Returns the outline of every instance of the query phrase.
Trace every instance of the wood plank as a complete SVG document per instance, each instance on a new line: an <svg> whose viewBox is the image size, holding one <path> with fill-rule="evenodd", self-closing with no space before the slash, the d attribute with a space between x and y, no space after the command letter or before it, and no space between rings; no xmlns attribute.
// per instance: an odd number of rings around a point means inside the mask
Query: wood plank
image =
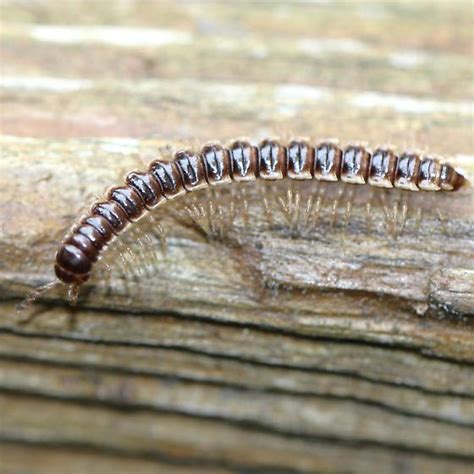
<svg viewBox="0 0 474 474"><path fill-rule="evenodd" d="M82 474L86 472L93 474L101 474L105 472L118 472L125 474L133 474L138 472L145 474L181 474L196 473L224 474L236 471L223 467L187 465L178 465L167 460L153 460L124 455L120 452L106 453L89 448L40 445L9 442L0 447L0 452L2 456L2 472L6 474L18 472L33 472L41 474L63 474L66 465L69 474Z"/></svg>
<svg viewBox="0 0 474 474"><path fill-rule="evenodd" d="M471 473L474 430L474 207L474 187L443 195L369 191L364 187L288 183L222 188L188 197L154 212L155 221L144 220L108 250L73 310L66 305L64 287L47 294L32 308L18 316L14 305L33 287L53 278L52 263L58 242L72 223L108 186L121 182L123 174L175 148L199 146L207 140L249 136L254 142L269 135L340 139L342 144L360 140L370 147L391 142L398 150L412 148L443 157L474 179L472 48L472 5L465 2L243 3L215 2L69 2L66 9L60 2L6 0L2 3L0 101L0 470L10 473L109 472L225 473L238 472ZM156 230L156 221L166 230L166 246ZM188 216L192 206L202 206L202 215Z"/></svg>
<svg viewBox="0 0 474 474"><path fill-rule="evenodd" d="M395 413L381 407L347 399L332 400L325 397L298 397L287 394L267 393L227 386L222 387L192 382L161 379L135 375L109 374L96 369L93 374L86 370L38 365L29 368L26 363L2 361L0 365L2 386L7 390L30 393L35 395L97 403L126 408L143 408L154 411L188 414L200 418L210 418L224 420L232 423L247 424L269 432L275 431L290 436L316 437L326 436L358 442L384 443L390 446L403 446L413 449L470 456L472 447L472 425L464 427L465 419L462 423L446 423L399 412ZM410 439L407 444L407 434L415 431L419 434L416 440ZM296 402L299 410L294 410ZM41 377L36 376L39 370Z"/></svg>
<svg viewBox="0 0 474 474"><path fill-rule="evenodd" d="M144 410L136 410L130 413L114 409L38 398L21 397L16 395L2 395L1 402L5 410L4 422L0 428L2 436L14 440L20 439L34 444L40 442L65 446L77 446L104 451L116 451L120 449L135 456L160 458L165 452L171 459L177 459L181 456L196 463L213 463L230 466L235 469L278 470L293 472L311 472L332 469L343 469L349 456L354 472L365 472L375 463L386 466L393 462L404 463L427 472L436 472L439 467L454 467L461 472L470 466L463 457L453 456L449 459L430 453L407 452L401 447L395 450L387 449L383 443L362 443L355 445L328 438L313 441L284 436L276 433L255 432L249 427L222 423L216 420L202 420L182 415L159 413L154 414ZM110 429L114 430L115 436L108 436ZM194 435L195 429L201 434L197 439Z"/></svg>
<svg viewBox="0 0 474 474"><path fill-rule="evenodd" d="M133 346L116 343L101 344L64 339L59 346L55 337L22 335L3 333L1 337L0 354L3 359L22 361L32 364L32 370L36 370L36 364L80 368L93 374L96 369L112 373L138 374L153 378L154 376L242 389L284 394L311 398L313 396L357 401L412 415L462 424L473 424L472 394L469 390L469 381L472 377L469 372L448 380L445 390L434 379L429 386L423 376L429 373L413 374L403 380L400 371L392 379L382 380L376 372L377 380L368 380L369 370L349 373L349 368L340 366L324 367L322 361L311 370L300 365L281 367L262 353L260 360L246 359L245 354L237 354L232 358L229 353L215 350L210 355L182 346L167 347ZM438 380L455 369L451 363L444 372L439 365L433 368ZM463 378L467 383L465 387L453 387L454 382ZM425 382L424 386L413 386L413 380ZM5 386L13 382L9 377L3 376ZM335 345L327 343L327 350L333 352ZM23 384L29 383L27 377Z"/></svg>

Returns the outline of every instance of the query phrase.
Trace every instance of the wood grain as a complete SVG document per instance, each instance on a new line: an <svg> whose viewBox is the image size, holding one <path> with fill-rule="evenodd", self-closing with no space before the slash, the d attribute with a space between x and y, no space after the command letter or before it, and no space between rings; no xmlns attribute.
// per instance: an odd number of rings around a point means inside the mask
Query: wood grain
<svg viewBox="0 0 474 474"><path fill-rule="evenodd" d="M146 221L123 239L133 254L158 255L149 275L134 275L121 264L119 249L110 249L113 276L97 275L84 290L75 310L65 306L63 288L50 293L21 316L14 307L30 288L52 279L51 261L63 232L109 185L119 183L125 171L141 168L164 147L197 146L210 138L224 141L243 134L257 140L267 135L337 137L344 143L363 140L370 146L386 143L442 155L474 178L474 144L472 134L472 11L467 2L333 4L153 2L71 2L65 10L57 2L2 2L1 56L0 237L0 472L86 472L290 472L465 473L472 471L474 432L474 237L473 187L451 195L410 197L406 227L399 235L390 230L406 194L376 194L369 222L365 206L370 194L345 188L333 220L332 208L341 188L327 188L318 225L305 226L282 207L286 199L314 194L313 188L288 184L245 188L249 211L234 218L212 218L219 231L206 231L183 214L183 204L240 201L242 191L231 189L197 195L158 210L155 215L168 234L166 255L156 237L144 251L136 238L151 227ZM262 205L262 194L271 204L269 213ZM347 202L354 204L348 217Z"/></svg>

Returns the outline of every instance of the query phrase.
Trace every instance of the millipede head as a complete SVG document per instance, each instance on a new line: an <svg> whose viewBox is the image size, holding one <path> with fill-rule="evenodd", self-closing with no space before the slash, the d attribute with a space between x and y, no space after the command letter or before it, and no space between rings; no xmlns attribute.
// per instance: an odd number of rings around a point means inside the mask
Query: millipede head
<svg viewBox="0 0 474 474"><path fill-rule="evenodd" d="M67 283L82 284L89 279L93 261L88 257L84 251L74 245L68 243L64 243L60 247L56 255L54 268L56 275L62 282Z"/></svg>

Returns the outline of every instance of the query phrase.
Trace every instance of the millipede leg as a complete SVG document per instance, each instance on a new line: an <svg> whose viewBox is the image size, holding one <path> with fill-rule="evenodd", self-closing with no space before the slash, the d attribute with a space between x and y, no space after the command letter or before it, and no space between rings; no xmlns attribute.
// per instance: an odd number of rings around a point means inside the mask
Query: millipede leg
<svg viewBox="0 0 474 474"><path fill-rule="evenodd" d="M387 233L394 237L393 228L394 230L393 223L393 217L390 210L387 200L387 191L383 188L380 193L380 199L385 218L386 229Z"/></svg>
<svg viewBox="0 0 474 474"><path fill-rule="evenodd" d="M234 200L231 200L229 207L228 214L227 212L226 227L226 232L229 233L237 215L237 209L236 204Z"/></svg>
<svg viewBox="0 0 474 474"><path fill-rule="evenodd" d="M218 239L223 240L224 236L224 233L226 225L223 210L221 205L217 204L216 210L217 222L217 235Z"/></svg>
<svg viewBox="0 0 474 474"><path fill-rule="evenodd" d="M436 205L435 196L433 193L431 196L431 209L434 209L435 211L436 216L440 224L441 230L446 236L449 236L449 230L447 224L447 220L443 215L438 206Z"/></svg>
<svg viewBox="0 0 474 474"><path fill-rule="evenodd" d="M44 285L38 287L34 289L27 295L25 299L16 306L17 311L20 312L30 306L39 296L45 292L50 290L59 285L63 283L59 280L55 280Z"/></svg>
<svg viewBox="0 0 474 474"><path fill-rule="evenodd" d="M291 189L288 189L287 194L286 192L285 197L278 196L277 198L277 202L282 212L286 222L289 227L291 226L291 206L292 194Z"/></svg>
<svg viewBox="0 0 474 474"><path fill-rule="evenodd" d="M346 190L345 186L342 187L342 188L338 190L336 198L332 201L331 211L330 226L333 227L336 225L337 218L339 205L340 205L340 201L342 200Z"/></svg>
<svg viewBox="0 0 474 474"><path fill-rule="evenodd" d="M354 194L355 192L354 188L350 188L347 197L344 219L344 225L346 229L347 230L349 226L349 221L352 213L353 207Z"/></svg>
<svg viewBox="0 0 474 474"><path fill-rule="evenodd" d="M423 212L421 207L418 207L415 218L415 222L414 229L415 235L418 235L420 231L421 223L423 215Z"/></svg>
<svg viewBox="0 0 474 474"><path fill-rule="evenodd" d="M400 235L402 235L405 229L406 224L408 215L408 203L406 195L402 195L401 200L401 216L400 231Z"/></svg>
<svg viewBox="0 0 474 474"><path fill-rule="evenodd" d="M165 258L167 257L168 251L167 236L166 232L164 228L160 223L155 220L154 221L154 225L155 231L158 236L158 237L160 244L161 251ZM157 257L157 253L155 252L154 251L156 262L158 263Z"/></svg>
<svg viewBox="0 0 474 474"><path fill-rule="evenodd" d="M211 231L207 213L201 203L198 203L195 199L194 201L184 206L184 213L188 216L201 232L205 237L209 238Z"/></svg>
<svg viewBox="0 0 474 474"><path fill-rule="evenodd" d="M207 219L209 226L209 231L208 238L212 238L216 233L216 229L214 219L215 208L214 207L214 202L212 199L208 201L207 210Z"/></svg>
<svg viewBox="0 0 474 474"><path fill-rule="evenodd" d="M400 211L400 196L393 198L392 211L392 234L395 239L399 237L401 235L398 227Z"/></svg>
<svg viewBox="0 0 474 474"><path fill-rule="evenodd" d="M271 227L273 227L274 223L273 215L272 214L266 194L269 193L269 192L266 187L261 186L260 190L261 198L263 204L264 214L266 218L267 222L267 224ZM261 183L264 185L267 183Z"/></svg>
<svg viewBox="0 0 474 474"><path fill-rule="evenodd" d="M210 190L211 194L211 198L208 202L208 208L207 213L210 229L210 238L214 240L219 238L220 231L219 230L222 223L220 222L219 217L219 207L218 192L217 188L211 187Z"/></svg>
<svg viewBox="0 0 474 474"><path fill-rule="evenodd" d="M367 200L365 208L366 212L366 220L367 232L370 234L372 231L372 205L374 194L374 192L372 188L370 188L369 193L368 200Z"/></svg>
<svg viewBox="0 0 474 474"><path fill-rule="evenodd" d="M314 199L313 195L309 195L306 199L306 203L304 207L304 218L302 223L301 224L301 231L303 235L308 235L310 228L310 221L313 211L314 203Z"/></svg>
<svg viewBox="0 0 474 474"><path fill-rule="evenodd" d="M449 236L450 234L449 229L447 224L447 220L446 218L439 209L436 209L436 215L440 224L442 231L446 236Z"/></svg>
<svg viewBox="0 0 474 474"><path fill-rule="evenodd" d="M249 203L246 189L242 187L241 192L241 199L238 201L240 202L242 206L243 218L243 223L245 228L249 227L250 216L249 209Z"/></svg>
<svg viewBox="0 0 474 474"><path fill-rule="evenodd" d="M138 245L138 251L142 261L140 263L143 265L133 265L139 275L143 275L141 270L143 267L143 274L147 276L151 276L153 274L150 270L150 262L146 255L146 251L147 247L145 244L144 240L141 236L137 236L136 241Z"/></svg>
<svg viewBox="0 0 474 474"><path fill-rule="evenodd" d="M294 231L297 235L302 233L301 232L300 222L301 210L301 196L299 191L295 189L294 194L293 213L293 227Z"/></svg>
<svg viewBox="0 0 474 474"><path fill-rule="evenodd" d="M316 197L315 203L312 207L312 211L309 219L310 225L310 232L313 232L319 222L321 214L321 211L325 195L326 190L326 186L323 182L319 182L318 191Z"/></svg>
<svg viewBox="0 0 474 474"><path fill-rule="evenodd" d="M175 151L172 146L168 145L163 145L159 147L158 148L158 154L163 160L163 157L166 161L170 161L173 159L174 155L174 151ZM144 164L147 166L148 162Z"/></svg>
<svg viewBox="0 0 474 474"><path fill-rule="evenodd" d="M120 265L122 270L122 274L126 277L128 275L133 275L136 279L139 278L139 274L137 272L137 267L138 267L136 258L131 251L130 247L120 240L118 240L116 245L116 249L118 253Z"/></svg>
<svg viewBox="0 0 474 474"><path fill-rule="evenodd" d="M68 300L71 306L75 306L76 305L79 293L80 287L79 285L70 285L68 289Z"/></svg>

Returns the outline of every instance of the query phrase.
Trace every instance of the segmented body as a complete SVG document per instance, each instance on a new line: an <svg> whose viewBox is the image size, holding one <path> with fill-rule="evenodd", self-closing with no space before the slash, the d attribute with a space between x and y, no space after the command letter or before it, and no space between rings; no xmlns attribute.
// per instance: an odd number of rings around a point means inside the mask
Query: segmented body
<svg viewBox="0 0 474 474"><path fill-rule="evenodd" d="M286 147L273 139L265 139L257 147L245 141L236 141L227 148L214 144L204 146L201 152L178 151L171 162L157 161L151 162L146 172L132 172L127 175L123 186L111 188L106 195L104 201L94 204L89 215L82 219L65 238L56 255L55 272L58 279L67 284L79 286L88 280L94 264L107 246L130 225L151 210L164 203L188 192L233 181L240 182L258 180L280 180L286 178L297 180L339 181L385 188L398 188L411 191L453 191L462 186L464 178L451 166L429 157L422 157L415 153L396 154L388 148L378 148L372 154L362 146L351 145L343 149L330 142L323 142L314 146L303 140L293 140Z"/></svg>

